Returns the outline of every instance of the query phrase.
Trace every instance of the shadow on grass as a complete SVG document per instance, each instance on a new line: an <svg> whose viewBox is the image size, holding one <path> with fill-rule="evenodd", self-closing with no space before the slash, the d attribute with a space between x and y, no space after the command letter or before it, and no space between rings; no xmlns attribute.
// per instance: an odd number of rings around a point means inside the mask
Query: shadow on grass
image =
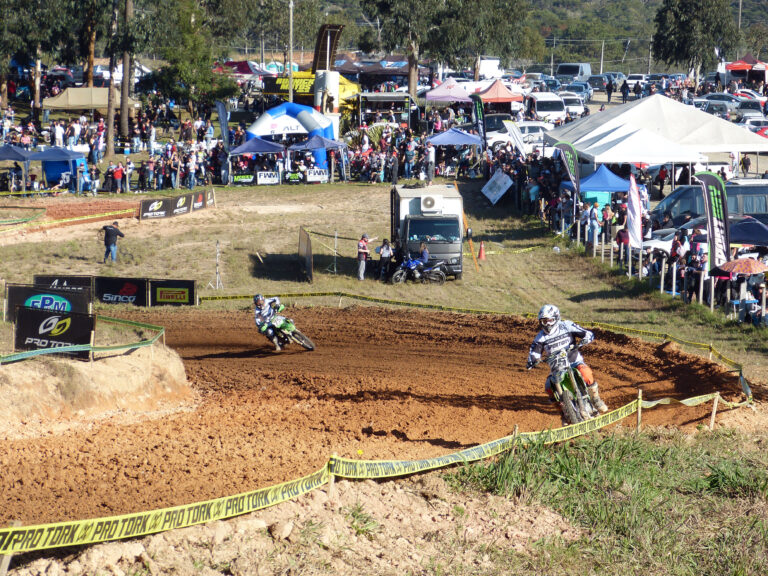
<svg viewBox="0 0 768 576"><path fill-rule="evenodd" d="M266 279L276 281L298 281L303 280L303 274L300 268L297 254L270 254L260 259L254 254L250 254L249 259L252 277L262 279Z"/></svg>

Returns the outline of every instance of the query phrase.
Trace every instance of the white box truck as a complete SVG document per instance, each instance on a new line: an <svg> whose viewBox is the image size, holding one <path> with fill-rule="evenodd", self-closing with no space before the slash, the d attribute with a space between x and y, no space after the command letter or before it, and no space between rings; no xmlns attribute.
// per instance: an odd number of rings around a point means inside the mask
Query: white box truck
<svg viewBox="0 0 768 576"><path fill-rule="evenodd" d="M444 260L448 274L460 279L462 275L463 224L464 220L463 199L454 184L436 185L412 189L396 184L391 191L391 235L393 240L399 240L404 250L414 254L418 254L421 241L426 243L430 254L430 261Z"/></svg>

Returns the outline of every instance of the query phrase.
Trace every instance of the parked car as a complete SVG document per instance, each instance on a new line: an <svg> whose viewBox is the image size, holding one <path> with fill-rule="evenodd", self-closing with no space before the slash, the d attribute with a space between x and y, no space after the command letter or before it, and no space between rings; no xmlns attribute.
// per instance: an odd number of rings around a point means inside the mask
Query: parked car
<svg viewBox="0 0 768 576"><path fill-rule="evenodd" d="M720 102L724 103L727 107L729 111L733 111L736 107L742 100L741 98L732 94L724 92L715 92L704 95L703 98L712 102Z"/></svg>
<svg viewBox="0 0 768 576"><path fill-rule="evenodd" d="M621 72L604 72L605 75L611 77L617 90L617 92L623 82L627 78L625 74Z"/></svg>
<svg viewBox="0 0 768 576"><path fill-rule="evenodd" d="M756 100L760 102L765 108L765 104L768 100L768 96L764 96L751 89L741 89L734 92L734 96L751 100Z"/></svg>
<svg viewBox="0 0 768 576"><path fill-rule="evenodd" d="M726 120L730 120L730 111L728 107L727 103L720 101L707 101L706 105L702 110L705 112L724 119Z"/></svg>
<svg viewBox="0 0 768 576"><path fill-rule="evenodd" d="M768 127L768 119L764 118L750 117L745 117L740 120L737 125L753 132L757 132L762 129Z"/></svg>
<svg viewBox="0 0 768 576"><path fill-rule="evenodd" d="M580 116L584 114L585 110L585 105L581 97L575 93L566 91L562 91L558 93L565 105L567 113L572 116Z"/></svg>
<svg viewBox="0 0 768 576"><path fill-rule="evenodd" d="M556 92L561 89L562 85L560 81L555 78L547 78L543 81L547 87L549 92Z"/></svg>
<svg viewBox="0 0 768 576"><path fill-rule="evenodd" d="M640 83L641 87L645 86L646 80L646 74L631 74L627 76L627 83L630 90L634 90L635 84Z"/></svg>
<svg viewBox="0 0 768 576"><path fill-rule="evenodd" d="M609 81L608 76L601 74L598 75L593 75L588 78L587 83L592 87L593 91L605 92Z"/></svg>
<svg viewBox="0 0 768 576"><path fill-rule="evenodd" d="M739 122L746 118L764 119L765 118L762 104L756 100L743 100L737 104L737 105L731 114L731 119L735 122Z"/></svg>
<svg viewBox="0 0 768 576"><path fill-rule="evenodd" d="M564 91L566 91L577 94L583 101L585 105L591 100L592 94L591 88L588 84L580 82L574 82L563 87Z"/></svg>

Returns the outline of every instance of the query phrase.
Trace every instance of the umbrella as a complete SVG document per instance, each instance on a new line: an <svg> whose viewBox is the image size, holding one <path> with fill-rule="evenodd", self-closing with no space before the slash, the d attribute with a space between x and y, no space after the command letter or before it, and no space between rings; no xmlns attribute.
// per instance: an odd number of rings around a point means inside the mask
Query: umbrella
<svg viewBox="0 0 768 576"><path fill-rule="evenodd" d="M768 266L757 260L750 258L740 258L742 259L733 260L726 262L717 267L713 268L710 272L711 275L718 276L723 276L741 274L747 275L758 274L768 271Z"/></svg>
<svg viewBox="0 0 768 576"><path fill-rule="evenodd" d="M451 146L474 145L481 145L482 141L480 137L455 128L450 128L452 129L433 135L426 140L436 146Z"/></svg>

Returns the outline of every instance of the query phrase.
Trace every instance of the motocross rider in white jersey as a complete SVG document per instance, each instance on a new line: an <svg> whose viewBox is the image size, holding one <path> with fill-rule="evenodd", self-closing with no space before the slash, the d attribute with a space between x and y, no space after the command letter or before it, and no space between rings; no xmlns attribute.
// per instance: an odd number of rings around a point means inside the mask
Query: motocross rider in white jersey
<svg viewBox="0 0 768 576"><path fill-rule="evenodd" d="M527 364L529 369L541 361L544 354L549 356L572 347L568 354L568 359L572 366L578 370L583 378L593 405L599 412L604 413L608 411L606 404L599 398L598 385L595 381L591 368L585 363L579 349L594 340L594 334L571 321L561 320L559 309L553 305L543 305L539 312L538 318L541 329L536 336L530 348ZM546 381L545 388L550 397L554 399L550 374ZM576 347L576 338L581 340Z"/></svg>
<svg viewBox="0 0 768 576"><path fill-rule="evenodd" d="M278 313L284 309L278 297L266 298L262 294L258 294L253 297L254 307L254 317L255 323L261 333L265 335L274 345L276 351L280 351L281 348L278 337L271 323L271 319Z"/></svg>

